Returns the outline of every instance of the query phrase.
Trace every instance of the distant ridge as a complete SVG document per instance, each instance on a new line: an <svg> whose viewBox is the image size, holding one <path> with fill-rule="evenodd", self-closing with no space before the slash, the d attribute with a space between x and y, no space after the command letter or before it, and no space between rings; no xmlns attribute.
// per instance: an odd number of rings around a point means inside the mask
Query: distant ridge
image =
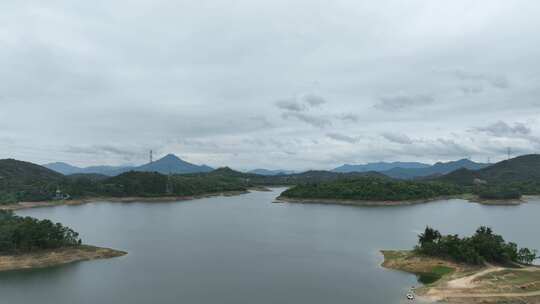
<svg viewBox="0 0 540 304"><path fill-rule="evenodd" d="M446 162L439 162L433 165L415 162L386 162L370 163L362 165L344 165L333 170L335 172L362 172L373 171L378 172L390 177L400 179L411 179L436 175L443 175L461 168L476 170L486 167L488 164L477 163L466 159L461 159L461 160Z"/></svg>
<svg viewBox="0 0 540 304"><path fill-rule="evenodd" d="M268 176L279 175L284 175L297 173L295 171L291 170L271 170L259 168L260 169L255 169L247 172L250 173L255 174Z"/></svg>
<svg viewBox="0 0 540 304"><path fill-rule="evenodd" d="M377 162L375 163L359 164L355 165L351 164L345 164L332 170L332 171L337 172L343 173L354 172L364 172L373 171L380 172L385 171L396 168L410 169L415 168L426 168L431 166L428 164L416 162Z"/></svg>
<svg viewBox="0 0 540 304"><path fill-rule="evenodd" d="M463 168L437 178L438 180L450 182L463 185L471 185L477 182L486 182L492 184L507 184L517 182L540 182L540 154L529 154L502 161L476 171Z"/></svg>
<svg viewBox="0 0 540 304"><path fill-rule="evenodd" d="M158 172L164 174L180 174L204 172L209 172L214 169L205 165L196 165L185 161L173 154L169 154L164 157L153 162L139 166L94 166L82 168L61 162L51 163L42 166L65 175L80 174L98 174L110 176L115 176L129 171Z"/></svg>

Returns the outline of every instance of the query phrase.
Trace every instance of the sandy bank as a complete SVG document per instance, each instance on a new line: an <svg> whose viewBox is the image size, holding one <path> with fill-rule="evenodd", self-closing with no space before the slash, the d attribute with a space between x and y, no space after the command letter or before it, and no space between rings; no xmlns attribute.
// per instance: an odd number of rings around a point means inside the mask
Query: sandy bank
<svg viewBox="0 0 540 304"><path fill-rule="evenodd" d="M0 255L0 271L18 270L25 269L42 268L82 261L111 258L126 255L126 252L116 250L85 245L83 245L76 247L70 247L58 249L41 251L33 253L29 253L13 255Z"/></svg>
<svg viewBox="0 0 540 304"><path fill-rule="evenodd" d="M67 205L80 205L89 203L104 202L117 202L122 203L145 202L150 203L157 202L171 202L192 200L206 198L221 196L234 196L249 193L249 191L228 191L224 192L213 193L190 196L174 196L152 197L98 197L78 199L55 201L27 202L21 202L13 204L0 205L0 210L17 210L33 208L48 207ZM257 191L263 191L261 190L251 189Z"/></svg>

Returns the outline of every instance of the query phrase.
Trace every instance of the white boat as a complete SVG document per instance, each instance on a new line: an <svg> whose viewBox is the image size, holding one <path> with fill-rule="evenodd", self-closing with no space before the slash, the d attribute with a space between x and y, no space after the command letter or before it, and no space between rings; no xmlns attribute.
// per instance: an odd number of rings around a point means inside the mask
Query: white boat
<svg viewBox="0 0 540 304"><path fill-rule="evenodd" d="M415 297L414 296L412 293L408 293L406 296L408 300L414 300Z"/></svg>

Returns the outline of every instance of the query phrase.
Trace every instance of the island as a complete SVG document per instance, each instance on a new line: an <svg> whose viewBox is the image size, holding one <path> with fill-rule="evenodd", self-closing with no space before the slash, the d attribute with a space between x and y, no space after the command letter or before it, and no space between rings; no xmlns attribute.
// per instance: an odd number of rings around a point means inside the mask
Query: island
<svg viewBox="0 0 540 304"><path fill-rule="evenodd" d="M427 302L443 301L449 303L529 303L540 300L540 267L531 265L536 258L537 251L526 248L518 248L517 244L505 241L502 236L495 234L489 227L480 227L473 236L461 238L457 235L442 235L436 230L426 226L425 231L419 235L418 245L412 250L404 250L400 251L386 250L381 251L384 257L383 267L415 274L422 286L411 288L410 294Z"/></svg>
<svg viewBox="0 0 540 304"><path fill-rule="evenodd" d="M49 220L40 220L29 217L22 217L14 215L11 211L6 211L0 210L0 271L16 270L47 267L60 265L80 261L109 258L121 256L128 253L122 251L86 245L83 245L78 233L68 227L66 227L59 223L54 223Z"/></svg>

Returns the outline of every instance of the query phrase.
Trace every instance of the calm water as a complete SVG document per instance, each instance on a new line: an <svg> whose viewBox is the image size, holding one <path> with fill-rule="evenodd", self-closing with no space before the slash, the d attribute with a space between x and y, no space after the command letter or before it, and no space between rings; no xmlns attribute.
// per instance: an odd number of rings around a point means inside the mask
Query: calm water
<svg viewBox="0 0 540 304"><path fill-rule="evenodd" d="M12 304L27 303L75 304L80 303L232 303L236 304L271 303L338 303L402 303L406 289L417 282L413 275L383 269L378 265L383 261L378 249L412 248L416 241L416 236L428 223L446 233L470 234L480 225L489 225L506 238L522 245L540 249L540 220L540 200L520 206L483 206L458 200L442 201L423 205L396 207L358 207L323 205L271 204L282 189L276 189L272 192L257 192L234 197L222 197L175 203L97 203L78 206L65 206L21 211L17 214L50 219L64 223L79 231L86 243L129 251L127 256L113 259L84 262L47 269L0 273L0 303Z"/></svg>

